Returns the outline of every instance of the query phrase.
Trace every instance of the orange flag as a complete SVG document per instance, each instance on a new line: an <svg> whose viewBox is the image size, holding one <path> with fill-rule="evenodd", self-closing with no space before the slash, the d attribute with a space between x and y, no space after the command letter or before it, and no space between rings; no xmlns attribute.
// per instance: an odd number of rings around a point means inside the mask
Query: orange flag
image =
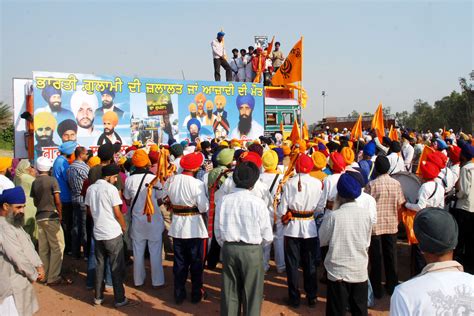
<svg viewBox="0 0 474 316"><path fill-rule="evenodd" d="M297 142L297 141L301 139L300 133L300 129L297 120L295 120L293 125L291 133L289 137L293 144Z"/></svg>
<svg viewBox="0 0 474 316"><path fill-rule="evenodd" d="M426 161L427 160L427 156L431 153L434 152L434 149L430 147L425 145L421 155L420 154L419 163L417 169L416 174L421 174L420 168L421 164L422 161Z"/></svg>
<svg viewBox="0 0 474 316"><path fill-rule="evenodd" d="M267 53L268 58L272 52L273 47L275 38L275 36L273 36L272 40L267 47L266 51Z"/></svg>
<svg viewBox="0 0 474 316"><path fill-rule="evenodd" d="M302 37L294 46L290 52L282 65L275 74L272 79L272 85L277 86L295 82L302 81L302 66L303 54Z"/></svg>
<svg viewBox="0 0 474 316"><path fill-rule="evenodd" d="M393 125L391 125L389 133L389 138L393 141L399 141L398 134L396 129L393 129Z"/></svg>
<svg viewBox="0 0 474 316"><path fill-rule="evenodd" d="M283 120L281 120L280 123L280 131L283 132L284 132Z"/></svg>
<svg viewBox="0 0 474 316"><path fill-rule="evenodd" d="M383 112L382 104L380 103L376 111L372 120L371 127L373 129L377 128L377 135L381 143L382 139L385 135Z"/></svg>
<svg viewBox="0 0 474 316"><path fill-rule="evenodd" d="M360 140L358 139L362 137L362 115L360 114L358 119L355 123L351 131L351 138L355 140L355 141Z"/></svg>
<svg viewBox="0 0 474 316"><path fill-rule="evenodd" d="M309 140L309 133L308 128L306 122L304 122L303 125L303 129L302 131L303 135L302 135L304 140Z"/></svg>

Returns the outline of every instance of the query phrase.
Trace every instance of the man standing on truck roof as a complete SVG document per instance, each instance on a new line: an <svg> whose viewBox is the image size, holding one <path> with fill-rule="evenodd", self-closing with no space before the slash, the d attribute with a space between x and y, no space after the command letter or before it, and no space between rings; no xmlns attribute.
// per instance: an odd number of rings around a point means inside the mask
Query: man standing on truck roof
<svg viewBox="0 0 474 316"><path fill-rule="evenodd" d="M226 81L232 81L232 70L229 64L226 59L224 44L224 37L225 33L221 31L217 33L217 38L213 40L211 44L213 57L214 71L215 80L219 82L221 78L220 71L221 66L225 69L226 73Z"/></svg>

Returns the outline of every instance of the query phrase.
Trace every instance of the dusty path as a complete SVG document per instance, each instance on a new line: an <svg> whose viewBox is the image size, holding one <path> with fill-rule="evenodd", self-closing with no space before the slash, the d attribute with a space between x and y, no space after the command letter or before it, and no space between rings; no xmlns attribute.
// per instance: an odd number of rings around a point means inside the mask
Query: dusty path
<svg viewBox="0 0 474 316"><path fill-rule="evenodd" d="M142 288L134 288L132 278L132 266L128 267L126 282L126 296L134 300L139 301L139 305L132 307L124 307L116 310L113 306L113 292L106 292L104 306L96 307L91 304L93 297L93 292L87 290L85 286L86 270L86 263L82 260L76 260L66 257L64 264L70 275L74 280L74 285L68 286L49 287L35 283L40 305L40 311L36 315L52 316L61 314L68 315L166 315L219 315L221 275L219 269L217 272L205 270L204 283L209 297L199 304L195 305L186 300L181 306L176 306L173 299L172 268L172 261L164 260L165 277L167 286L162 289L153 289L149 277L150 270L147 266L147 281ZM319 294L317 307L313 309L308 308L303 297L301 306L297 309L286 307L285 302L287 295L286 278L285 274L277 274L273 265L265 278L264 302L262 311L262 315L324 315L325 307L325 286L319 283ZM408 246L399 244L399 259L400 279L406 280L408 275ZM377 300L374 308L369 311L369 315L388 315L389 305L389 297L385 296L382 300ZM187 286L189 292L190 286L189 282ZM302 278L299 286L302 287Z"/></svg>

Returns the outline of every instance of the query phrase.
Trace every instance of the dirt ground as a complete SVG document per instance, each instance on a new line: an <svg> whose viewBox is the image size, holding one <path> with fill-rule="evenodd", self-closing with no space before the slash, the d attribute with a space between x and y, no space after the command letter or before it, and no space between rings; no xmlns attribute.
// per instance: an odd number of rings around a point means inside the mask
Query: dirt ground
<svg viewBox="0 0 474 316"><path fill-rule="evenodd" d="M103 306L97 307L92 305L93 291L87 290L85 285L86 273L86 263L82 260L74 260L66 256L64 266L68 276L74 280L73 284L69 286L50 287L39 284L34 284L39 300L40 310L36 315L42 316L63 315L204 315L218 315L220 308L220 291L221 277L220 270L214 271L205 270L204 285L208 295L207 299L196 305L188 300L178 307L173 301L173 286L172 261L163 260L166 284L165 288L159 289L152 288L151 283L149 266L147 266L147 281L143 287L137 288L133 287L132 266L128 266L126 281L126 297L138 301L139 305L117 309L113 308L113 294L111 290L105 294L105 300ZM264 300L262 310L262 315L325 315L326 290L325 286L319 282L318 301L316 308L308 308L302 294L301 306L297 308L288 308L285 303L287 296L286 275L277 273L273 264L265 278ZM400 280L407 280L409 272L409 252L407 244L399 244L398 257ZM388 315L389 307L389 298L386 294L382 299L376 301L376 305L369 311L369 315ZM300 279L300 287L303 294L302 285L302 278ZM190 292L190 281L187 287ZM322 271L318 267L318 272Z"/></svg>

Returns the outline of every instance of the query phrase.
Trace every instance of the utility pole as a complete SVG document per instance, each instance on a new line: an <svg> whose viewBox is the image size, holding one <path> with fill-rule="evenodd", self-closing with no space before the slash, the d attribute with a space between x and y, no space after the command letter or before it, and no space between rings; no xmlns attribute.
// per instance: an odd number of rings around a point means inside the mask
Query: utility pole
<svg viewBox="0 0 474 316"><path fill-rule="evenodd" d="M323 98L323 115L322 119L326 118L325 117L325 102L326 92L324 91L322 91L322 94L321 94Z"/></svg>

